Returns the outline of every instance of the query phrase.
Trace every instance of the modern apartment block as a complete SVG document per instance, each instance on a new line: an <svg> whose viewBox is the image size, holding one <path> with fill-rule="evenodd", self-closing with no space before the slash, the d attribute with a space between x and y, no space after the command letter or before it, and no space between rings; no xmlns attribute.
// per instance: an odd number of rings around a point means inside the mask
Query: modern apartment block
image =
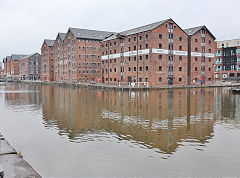
<svg viewBox="0 0 240 178"><path fill-rule="evenodd" d="M189 67L188 74L189 78L188 79L188 84L210 84L214 82L215 60L216 43L215 38L212 33L208 30L206 26L200 26L198 27L190 28L185 30L189 37L188 38L188 69Z"/></svg>
<svg viewBox="0 0 240 178"><path fill-rule="evenodd" d="M76 82L90 82L97 81L101 76L101 69L100 62L101 62L100 55L101 57L100 48L100 41L113 34L112 32L100 31L84 29L73 28L69 28L66 35L63 45L64 45L63 62L63 77L65 81Z"/></svg>
<svg viewBox="0 0 240 178"><path fill-rule="evenodd" d="M215 79L218 80L240 80L240 39L235 39L231 40L221 41L217 42L216 60L216 64Z"/></svg>
<svg viewBox="0 0 240 178"><path fill-rule="evenodd" d="M41 55L39 53L35 53L24 57L19 60L19 76L24 80L40 80L41 78Z"/></svg>
<svg viewBox="0 0 240 178"><path fill-rule="evenodd" d="M45 39L42 45L41 50L41 80L44 81L54 81L54 46L54 40L51 40Z"/></svg>
<svg viewBox="0 0 240 178"><path fill-rule="evenodd" d="M108 38L102 41L101 45L102 63L102 81L105 83L134 83L138 85L158 86L175 85L186 85L191 82L191 77L195 79L197 83L202 80L204 84L206 76L209 81L213 82L214 52L215 38L205 26L184 30L179 27L172 19L168 19L115 34ZM192 73L192 67L196 65L198 66L200 72L196 73ZM194 55L196 51L200 57L197 64L190 61L197 60ZM208 69L207 73L205 70L205 65ZM207 57L208 62L204 62ZM206 47L207 52L204 51Z"/></svg>

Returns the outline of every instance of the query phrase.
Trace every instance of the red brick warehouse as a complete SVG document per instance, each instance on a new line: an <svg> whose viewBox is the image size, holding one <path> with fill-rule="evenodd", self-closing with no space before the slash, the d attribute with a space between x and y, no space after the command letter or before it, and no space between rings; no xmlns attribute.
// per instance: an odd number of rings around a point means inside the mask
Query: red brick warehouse
<svg viewBox="0 0 240 178"><path fill-rule="evenodd" d="M120 82L125 83L129 82L140 83L146 82L149 86L170 85L187 85L191 77L191 67L190 62L192 51L189 39L191 39L190 35L186 31L182 29L171 19L167 19L162 21L140 27L115 34L108 38L102 41L101 47L102 61L102 81L106 83L116 83ZM202 53L205 55L209 54L214 60L214 42L215 38L209 38L207 35L207 39L211 40L211 53ZM214 72L211 67L211 71L204 73L204 77L207 76L213 81L213 76L207 75ZM201 73L196 78L201 80ZM202 45L202 38L198 44Z"/></svg>
<svg viewBox="0 0 240 178"><path fill-rule="evenodd" d="M46 81L54 81L54 49L53 51L54 40L49 40L45 39L42 45L41 50L41 80Z"/></svg>

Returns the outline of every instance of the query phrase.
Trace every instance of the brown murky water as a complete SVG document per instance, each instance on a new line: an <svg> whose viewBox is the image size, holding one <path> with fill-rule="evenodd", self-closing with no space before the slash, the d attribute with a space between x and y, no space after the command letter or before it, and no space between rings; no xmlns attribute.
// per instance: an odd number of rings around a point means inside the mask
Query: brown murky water
<svg viewBox="0 0 240 178"><path fill-rule="evenodd" d="M0 85L0 130L6 138L17 150L22 152L25 159L44 177L58 177L63 176L68 177L91 176L240 176L239 166L240 162L240 96L232 95L229 88L183 89L155 91L127 92L108 90L101 90L80 88L80 89L51 86L38 86L15 84Z"/></svg>

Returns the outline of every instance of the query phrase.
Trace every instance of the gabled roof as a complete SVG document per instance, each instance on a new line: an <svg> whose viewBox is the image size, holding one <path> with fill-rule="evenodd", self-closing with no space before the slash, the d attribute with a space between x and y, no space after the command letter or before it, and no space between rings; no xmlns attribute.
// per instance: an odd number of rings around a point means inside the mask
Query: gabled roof
<svg viewBox="0 0 240 178"><path fill-rule="evenodd" d="M52 47L54 44L55 40L53 40L45 39L44 42L50 47Z"/></svg>
<svg viewBox="0 0 240 178"><path fill-rule="evenodd" d="M16 54L12 54L11 57L11 59L16 60L18 60L28 55Z"/></svg>
<svg viewBox="0 0 240 178"><path fill-rule="evenodd" d="M213 34L209 31L205 25L200 26L186 29L183 30L190 36L191 36L195 34L201 30L201 29L205 28L214 39L216 39Z"/></svg>
<svg viewBox="0 0 240 178"><path fill-rule="evenodd" d="M66 33L58 33L59 37L63 40L65 39L66 35Z"/></svg>
<svg viewBox="0 0 240 178"><path fill-rule="evenodd" d="M19 59L20 60L30 57L36 54L37 54L41 55L38 53L32 53L34 54L27 55Z"/></svg>
<svg viewBox="0 0 240 178"><path fill-rule="evenodd" d="M117 38L117 35L128 36L130 35L139 33L155 29L156 28L159 26L160 26L166 22L170 20L173 20L171 19L168 19L160 21L157 22L142 26L128 30L115 34L114 34L108 38L102 41L106 41L111 40Z"/></svg>
<svg viewBox="0 0 240 178"><path fill-rule="evenodd" d="M68 32L71 31L76 38L83 39L101 40L102 40L108 37L114 33L114 32L101 31L93 30L86 29L72 28L70 27L68 31Z"/></svg>

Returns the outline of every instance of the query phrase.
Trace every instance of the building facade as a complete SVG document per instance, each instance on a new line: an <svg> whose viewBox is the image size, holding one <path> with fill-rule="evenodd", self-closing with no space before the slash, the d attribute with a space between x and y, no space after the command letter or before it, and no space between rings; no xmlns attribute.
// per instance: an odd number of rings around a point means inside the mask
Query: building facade
<svg viewBox="0 0 240 178"><path fill-rule="evenodd" d="M221 41L217 42L216 59L216 64L215 79L218 80L240 80L240 39L233 39L235 40L231 40Z"/></svg>
<svg viewBox="0 0 240 178"><path fill-rule="evenodd" d="M7 61L7 72L9 73L9 77L16 78L20 77L19 76L19 59L20 59L26 56L27 55L17 54L12 54L9 61Z"/></svg>
<svg viewBox="0 0 240 178"><path fill-rule="evenodd" d="M63 51L64 51L63 55L64 60L63 69L64 67L63 76L64 80L70 82L95 82L101 78L101 74L100 69L101 71L100 60L101 62L100 55L101 55L100 50L100 41L113 34L112 32L100 31L84 29L73 28L69 28L63 43L65 47Z"/></svg>
<svg viewBox="0 0 240 178"><path fill-rule="evenodd" d="M45 39L42 45L41 50L41 80L44 81L54 81L54 46L53 48L55 40L49 40Z"/></svg>
<svg viewBox="0 0 240 178"><path fill-rule="evenodd" d="M40 80L41 78L41 55L39 53L35 53L24 57L19 60L19 74L21 78L21 79L26 80Z"/></svg>
<svg viewBox="0 0 240 178"><path fill-rule="evenodd" d="M58 34L54 43L54 61L54 81L66 81L66 79L64 79L65 67L65 62L64 51L65 49L64 40L66 36L66 33L58 33Z"/></svg>
<svg viewBox="0 0 240 178"><path fill-rule="evenodd" d="M102 73L102 83L118 83L138 85L157 86L178 85L214 83L214 62L216 43L215 38L208 29L204 26L183 30L171 19L167 19L162 21L140 27L115 34L108 38L102 41L101 45Z"/></svg>
<svg viewBox="0 0 240 178"><path fill-rule="evenodd" d="M189 49L188 52L188 69L189 67L188 76L189 76L188 80L188 84L210 84L214 83L215 60L215 53L217 44L215 40L216 39L212 34L206 27L207 26L200 26L198 27L190 28L185 30L189 37L188 42Z"/></svg>
<svg viewBox="0 0 240 178"><path fill-rule="evenodd" d="M188 57L188 36L185 31L180 28L171 18L166 20L162 21L122 32L112 36L103 41L101 46L102 62L102 81L105 83L135 83L139 85L157 86L162 85L187 85Z"/></svg>

